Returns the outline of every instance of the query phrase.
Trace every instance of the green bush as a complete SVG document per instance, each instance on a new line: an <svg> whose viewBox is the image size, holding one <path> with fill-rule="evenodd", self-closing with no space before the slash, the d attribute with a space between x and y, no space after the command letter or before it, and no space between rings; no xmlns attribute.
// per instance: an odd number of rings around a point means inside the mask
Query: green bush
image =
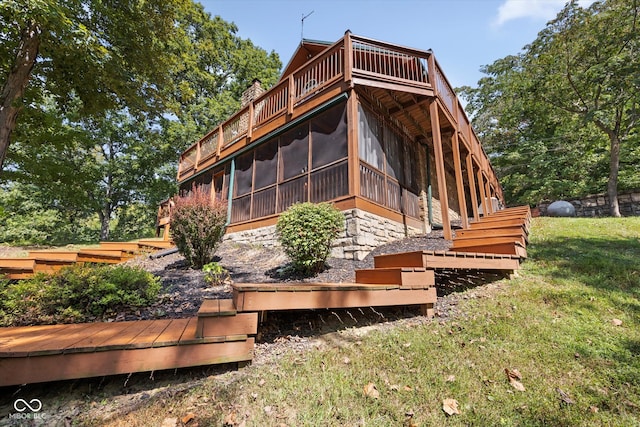
<svg viewBox="0 0 640 427"><path fill-rule="evenodd" d="M205 264L202 269L204 273L204 281L212 285L217 286L222 285L230 279L229 271L216 262L210 262L212 263Z"/></svg>
<svg viewBox="0 0 640 427"><path fill-rule="evenodd" d="M331 244L338 234L344 228L344 215L329 203L314 204L310 203L293 204L288 210L281 215L276 226L278 238L286 253L290 258L295 269L304 274L313 274L321 271L330 252Z"/></svg>
<svg viewBox="0 0 640 427"><path fill-rule="evenodd" d="M38 274L31 279L10 283L0 283L0 321L3 326L81 322L116 313L126 309L148 306L154 301L160 291L160 283L158 278L140 268L125 266L89 266L75 265L62 269L54 275Z"/></svg>
<svg viewBox="0 0 640 427"><path fill-rule="evenodd" d="M217 246L221 241L226 229L227 209L227 203L219 200L211 200L210 196L199 188L195 187L188 196L177 198L171 214L171 220L170 224L171 236L179 251L190 266L199 269L212 260Z"/></svg>

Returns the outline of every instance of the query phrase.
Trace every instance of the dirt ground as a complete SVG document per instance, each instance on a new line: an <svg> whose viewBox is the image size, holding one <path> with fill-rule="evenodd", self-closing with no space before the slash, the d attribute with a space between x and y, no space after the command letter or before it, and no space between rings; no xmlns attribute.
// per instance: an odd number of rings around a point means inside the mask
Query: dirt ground
<svg viewBox="0 0 640 427"><path fill-rule="evenodd" d="M147 400L161 395L170 398L212 377L219 381L233 381L248 372L233 365L222 365L64 381L15 387L0 388L0 425L22 425L23 420L8 419L8 413L15 413L13 402L20 398L27 400L38 397L43 403L42 418L29 425L66 426L78 421L114 419L144 405ZM302 352L328 345L336 345L336 335L347 333L362 336L372 329L392 328L399 325L444 322L463 316L457 308L458 302L463 299L488 297L500 287L500 275L482 275L461 280L454 272L439 272L435 280L440 286L435 318L429 319L420 315L419 307L365 308L334 310L317 310L270 313L265 323L260 325L252 365L270 364L281 354L290 350ZM304 281L323 282L352 282L357 268L373 268L373 255L420 250L444 250L450 247L438 232L429 235L397 241L377 248L363 262L329 258L325 271L312 278L288 277L286 271L287 257L281 250L224 242L217 252L217 261L228 270L233 283ZM205 283L202 272L188 268L181 255L175 253L161 258L139 257L129 261L159 276L162 282L162 290L156 304L144 310L119 313L112 321L126 320L194 316L204 298L231 298L231 283L213 287ZM8 256L9 251L1 247L0 256Z"/></svg>

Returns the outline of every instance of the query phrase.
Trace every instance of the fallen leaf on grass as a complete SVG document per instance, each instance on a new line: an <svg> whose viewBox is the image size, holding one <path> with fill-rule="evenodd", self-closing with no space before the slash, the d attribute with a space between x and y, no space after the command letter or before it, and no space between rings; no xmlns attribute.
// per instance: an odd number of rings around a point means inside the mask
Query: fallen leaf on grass
<svg viewBox="0 0 640 427"><path fill-rule="evenodd" d="M457 414L460 414L460 410L458 408L458 404L457 400L448 398L443 400L443 404L442 408L445 413L450 416Z"/></svg>
<svg viewBox="0 0 640 427"><path fill-rule="evenodd" d="M186 415L181 418L181 420L183 424L187 424L192 421L195 417L195 414L190 412L191 413L187 413Z"/></svg>
<svg viewBox="0 0 640 427"><path fill-rule="evenodd" d="M226 427L233 427L237 425L237 414L234 410L234 412L232 412L226 416L223 422L223 426Z"/></svg>
<svg viewBox="0 0 640 427"><path fill-rule="evenodd" d="M527 390L521 382L522 376L520 373L517 369L513 369L505 368L505 372L512 387L517 390L523 392Z"/></svg>
<svg viewBox="0 0 640 427"><path fill-rule="evenodd" d="M364 395L371 398L378 399L380 395L375 384L371 383L368 383L364 388Z"/></svg>
<svg viewBox="0 0 640 427"><path fill-rule="evenodd" d="M573 404L575 403L568 394L559 388L556 389L556 390L560 396L560 400L565 404Z"/></svg>
<svg viewBox="0 0 640 427"><path fill-rule="evenodd" d="M623 323L622 320L615 318L613 319L612 320L612 324L615 326L622 326Z"/></svg>
<svg viewBox="0 0 640 427"><path fill-rule="evenodd" d="M178 419L174 417L170 418L165 418L162 423L161 426L162 427L176 427L177 423L178 423Z"/></svg>

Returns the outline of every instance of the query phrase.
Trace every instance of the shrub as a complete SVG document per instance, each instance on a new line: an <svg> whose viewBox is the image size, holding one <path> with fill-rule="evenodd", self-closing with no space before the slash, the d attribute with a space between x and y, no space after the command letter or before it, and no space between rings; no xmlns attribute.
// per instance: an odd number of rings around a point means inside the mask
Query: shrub
<svg viewBox="0 0 640 427"><path fill-rule="evenodd" d="M158 278L140 268L125 266L90 266L74 265L62 269L54 275L38 274L32 278L9 284L0 284L0 320L3 326L9 326L54 323L69 323L85 321L121 311L128 308L143 307L151 304L157 296L160 289L160 283Z"/></svg>
<svg viewBox="0 0 640 427"><path fill-rule="evenodd" d="M290 258L295 269L304 274L313 274L322 270L330 251L332 241L336 238L339 232L344 226L344 215L329 203L314 204L310 203L293 204L288 210L281 215L276 226L278 238L286 253Z"/></svg>
<svg viewBox="0 0 640 427"><path fill-rule="evenodd" d="M217 286L221 285L228 281L230 278L229 272L217 262L210 262L212 263L205 264L202 269L204 273L204 280L208 283Z"/></svg>
<svg viewBox="0 0 640 427"><path fill-rule="evenodd" d="M216 247L224 237L227 211L227 202L216 200L211 200L209 195L199 188L195 187L188 196L177 198L171 216L170 228L172 237L179 251L190 266L199 269L212 260Z"/></svg>

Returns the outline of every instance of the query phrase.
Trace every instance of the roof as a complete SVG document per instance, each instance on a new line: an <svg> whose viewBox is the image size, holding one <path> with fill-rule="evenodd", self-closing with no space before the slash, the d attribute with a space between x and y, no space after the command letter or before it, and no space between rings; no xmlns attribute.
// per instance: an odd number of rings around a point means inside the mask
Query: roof
<svg viewBox="0 0 640 427"><path fill-rule="evenodd" d="M299 45L284 69L279 81L285 80L287 76L306 63L311 58L317 55L333 44L333 42L306 39L302 39Z"/></svg>

